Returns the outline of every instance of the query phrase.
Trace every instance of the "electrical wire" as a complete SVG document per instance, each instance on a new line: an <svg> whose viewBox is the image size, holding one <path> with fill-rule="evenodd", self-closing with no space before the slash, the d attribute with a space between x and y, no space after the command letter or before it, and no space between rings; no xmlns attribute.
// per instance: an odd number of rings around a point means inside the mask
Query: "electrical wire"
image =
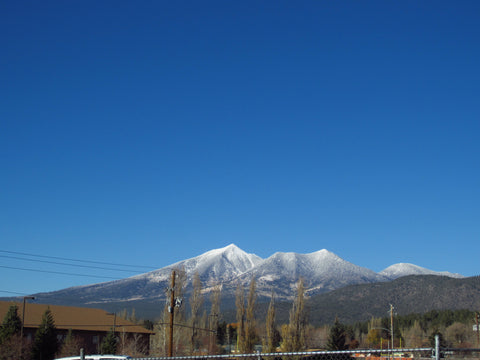
<svg viewBox="0 0 480 360"><path fill-rule="evenodd" d="M0 268L24 271L29 272L55 274L65 276L71 276L109 280L120 280L126 277L120 275L116 277L104 275L87 274L78 272L48 270L18 266L20 261L25 261L62 266L74 267L78 268L89 269L123 272L129 273L135 275L140 271L144 272L154 270L158 268L150 266L96 261L90 260L51 256L22 252L7 250L0 250L0 257L6 259L17 260L15 266L9 266L5 264L0 265ZM5 290L0 292L21 295L29 295L23 293ZM51 260L41 260L43 259L53 259Z"/></svg>
<svg viewBox="0 0 480 360"><path fill-rule="evenodd" d="M107 279L120 280L120 278L116 277L102 276L86 274L72 273L61 272L55 271L44 270L25 268L13 267L0 265L0 268L3 268L16 270L27 271L38 272L56 274L71 276L91 277L94 278Z"/></svg>
<svg viewBox="0 0 480 360"><path fill-rule="evenodd" d="M4 255L0 255L0 257L5 258L18 260L35 262L52 264L59 265L77 267L96 269L114 271L128 272L130 273L134 270L121 269L109 268L105 267L95 266L76 264L71 264L52 261L45 260L31 259L14 256Z"/></svg>
<svg viewBox="0 0 480 360"><path fill-rule="evenodd" d="M0 290L0 293L6 293L16 295L22 295L22 296L26 295L30 295L30 294L18 292L9 291L5 290Z"/></svg>
<svg viewBox="0 0 480 360"><path fill-rule="evenodd" d="M4 253L20 255L35 257L43 258L60 260L78 262L96 264L127 267L155 270L157 267L141 265L136 265L116 263L112 263L106 262L96 261L81 259L68 258L51 256L42 255L20 252L4 250L0 250L1 253Z"/></svg>

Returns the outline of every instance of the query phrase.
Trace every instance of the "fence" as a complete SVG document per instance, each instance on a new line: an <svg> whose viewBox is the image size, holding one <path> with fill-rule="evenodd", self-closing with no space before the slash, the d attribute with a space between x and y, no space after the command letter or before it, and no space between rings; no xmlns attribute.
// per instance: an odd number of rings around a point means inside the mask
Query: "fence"
<svg viewBox="0 0 480 360"><path fill-rule="evenodd" d="M189 356L167 357L149 357L135 358L135 360L428 360L438 360L442 359L449 360L480 360L480 348L465 349L449 348L440 348L438 338L436 338L436 346L433 348L414 348L408 349L404 348L384 350L374 349L339 351L319 351L275 353L230 354L226 355L201 355Z"/></svg>

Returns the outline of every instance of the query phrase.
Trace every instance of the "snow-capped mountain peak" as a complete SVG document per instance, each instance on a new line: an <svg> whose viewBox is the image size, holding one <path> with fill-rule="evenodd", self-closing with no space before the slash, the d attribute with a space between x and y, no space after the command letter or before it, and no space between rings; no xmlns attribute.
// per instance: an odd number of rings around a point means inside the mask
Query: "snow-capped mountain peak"
<svg viewBox="0 0 480 360"><path fill-rule="evenodd" d="M461 278L465 276L444 271L445 272L439 272L427 269L413 264L407 263L398 263L388 267L380 272L379 274L383 275L392 280L401 277L409 275L439 275L451 277L456 278Z"/></svg>
<svg viewBox="0 0 480 360"><path fill-rule="evenodd" d="M187 279L192 279L194 274L198 273L203 281L207 283L228 281L233 277L237 277L255 267L262 259L254 254L249 254L239 248L235 244L231 244L225 247L211 250L193 258L178 262L167 267L153 272L152 273L164 272L166 269L168 273L173 269L184 269L187 274Z"/></svg>
<svg viewBox="0 0 480 360"><path fill-rule="evenodd" d="M207 252L200 256L200 260L206 261L209 259L215 261L220 257L225 259L231 263L241 271L246 271L255 266L264 259L254 254L249 254L244 251L234 244L231 244L222 248L211 250Z"/></svg>

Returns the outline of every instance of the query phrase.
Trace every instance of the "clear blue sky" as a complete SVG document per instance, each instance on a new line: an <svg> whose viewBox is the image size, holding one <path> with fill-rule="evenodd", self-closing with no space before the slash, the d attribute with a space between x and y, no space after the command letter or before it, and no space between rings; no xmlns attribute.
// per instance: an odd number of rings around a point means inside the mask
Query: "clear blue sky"
<svg viewBox="0 0 480 360"><path fill-rule="evenodd" d="M480 1L110 1L5 1L0 4L0 250L46 256L161 267L231 243L265 258L277 251L307 253L326 248L352 263L378 271L394 263L408 262L432 269L478 276L480 249ZM20 270L29 269L123 277L130 275L72 267L17 259L22 256L0 251L0 291L31 293L97 282L102 279Z"/></svg>

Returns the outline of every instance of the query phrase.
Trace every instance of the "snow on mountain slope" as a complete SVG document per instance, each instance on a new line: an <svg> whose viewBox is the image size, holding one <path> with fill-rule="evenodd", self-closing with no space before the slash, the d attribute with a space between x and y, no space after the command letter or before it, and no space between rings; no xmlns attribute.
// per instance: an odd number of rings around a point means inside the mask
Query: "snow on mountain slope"
<svg viewBox="0 0 480 360"><path fill-rule="evenodd" d="M378 273L392 280L405 276L412 275L435 275L446 276L454 278L462 278L465 276L458 274L456 274L444 271L445 272L439 272L427 269L413 264L407 263L399 263L390 266Z"/></svg>
<svg viewBox="0 0 480 360"><path fill-rule="evenodd" d="M333 253L324 249L310 254L287 253L277 252L262 262L256 267L241 277L246 281L253 275L257 278L259 292L269 293L274 286L277 295L289 297L295 294L295 289L299 278L303 277L308 295L327 291L351 284L366 283L387 280L384 276L377 274L371 270L357 266L342 259Z"/></svg>
<svg viewBox="0 0 480 360"><path fill-rule="evenodd" d="M261 258L254 254L249 254L239 248L235 244L231 244L223 248L211 250L196 257L181 261L155 271L133 277L134 278L147 278L151 281L156 282L168 280L173 269L184 269L187 276L187 284L192 280L195 273L198 273L202 282L207 283L217 282L220 283L236 277L253 268L259 263L263 261Z"/></svg>
<svg viewBox="0 0 480 360"><path fill-rule="evenodd" d="M249 254L239 248L236 245L232 244L226 247L209 251L195 258L184 261L182 264L187 272L197 272L200 274L218 277L224 277L237 276L244 272L249 270L264 260L254 254Z"/></svg>
<svg viewBox="0 0 480 360"><path fill-rule="evenodd" d="M254 254L249 254L232 244L223 248L211 250L196 257L184 260L154 271L120 280L70 288L48 293L35 294L39 302L57 304L81 306L85 304L138 301L166 301L166 290L170 285L171 273L173 269L185 269L185 294L191 291L194 274L199 274L204 289L207 293L213 285L222 284L222 298L233 298L238 284L248 287L253 275L257 282L257 289L259 297L269 297L273 288L278 299L289 300L295 295L298 279L303 277L307 295L311 295L337 289L347 285L387 281L406 275L420 275L424 274L445 275L453 277L463 277L457 274L435 272L412 264L395 264L379 273L353 264L324 249L308 254L301 254L290 252L277 252L265 260Z"/></svg>
<svg viewBox="0 0 480 360"><path fill-rule="evenodd" d="M42 294L45 298L66 297L87 303L98 303L116 301L143 300L165 298L165 289L169 287L172 269L184 269L186 274L185 285L186 293L191 288L193 277L198 272L204 287L230 281L247 271L263 260L256 255L247 253L232 244L222 248L209 251L196 257L181 261L154 271L119 280L65 289L50 293Z"/></svg>

